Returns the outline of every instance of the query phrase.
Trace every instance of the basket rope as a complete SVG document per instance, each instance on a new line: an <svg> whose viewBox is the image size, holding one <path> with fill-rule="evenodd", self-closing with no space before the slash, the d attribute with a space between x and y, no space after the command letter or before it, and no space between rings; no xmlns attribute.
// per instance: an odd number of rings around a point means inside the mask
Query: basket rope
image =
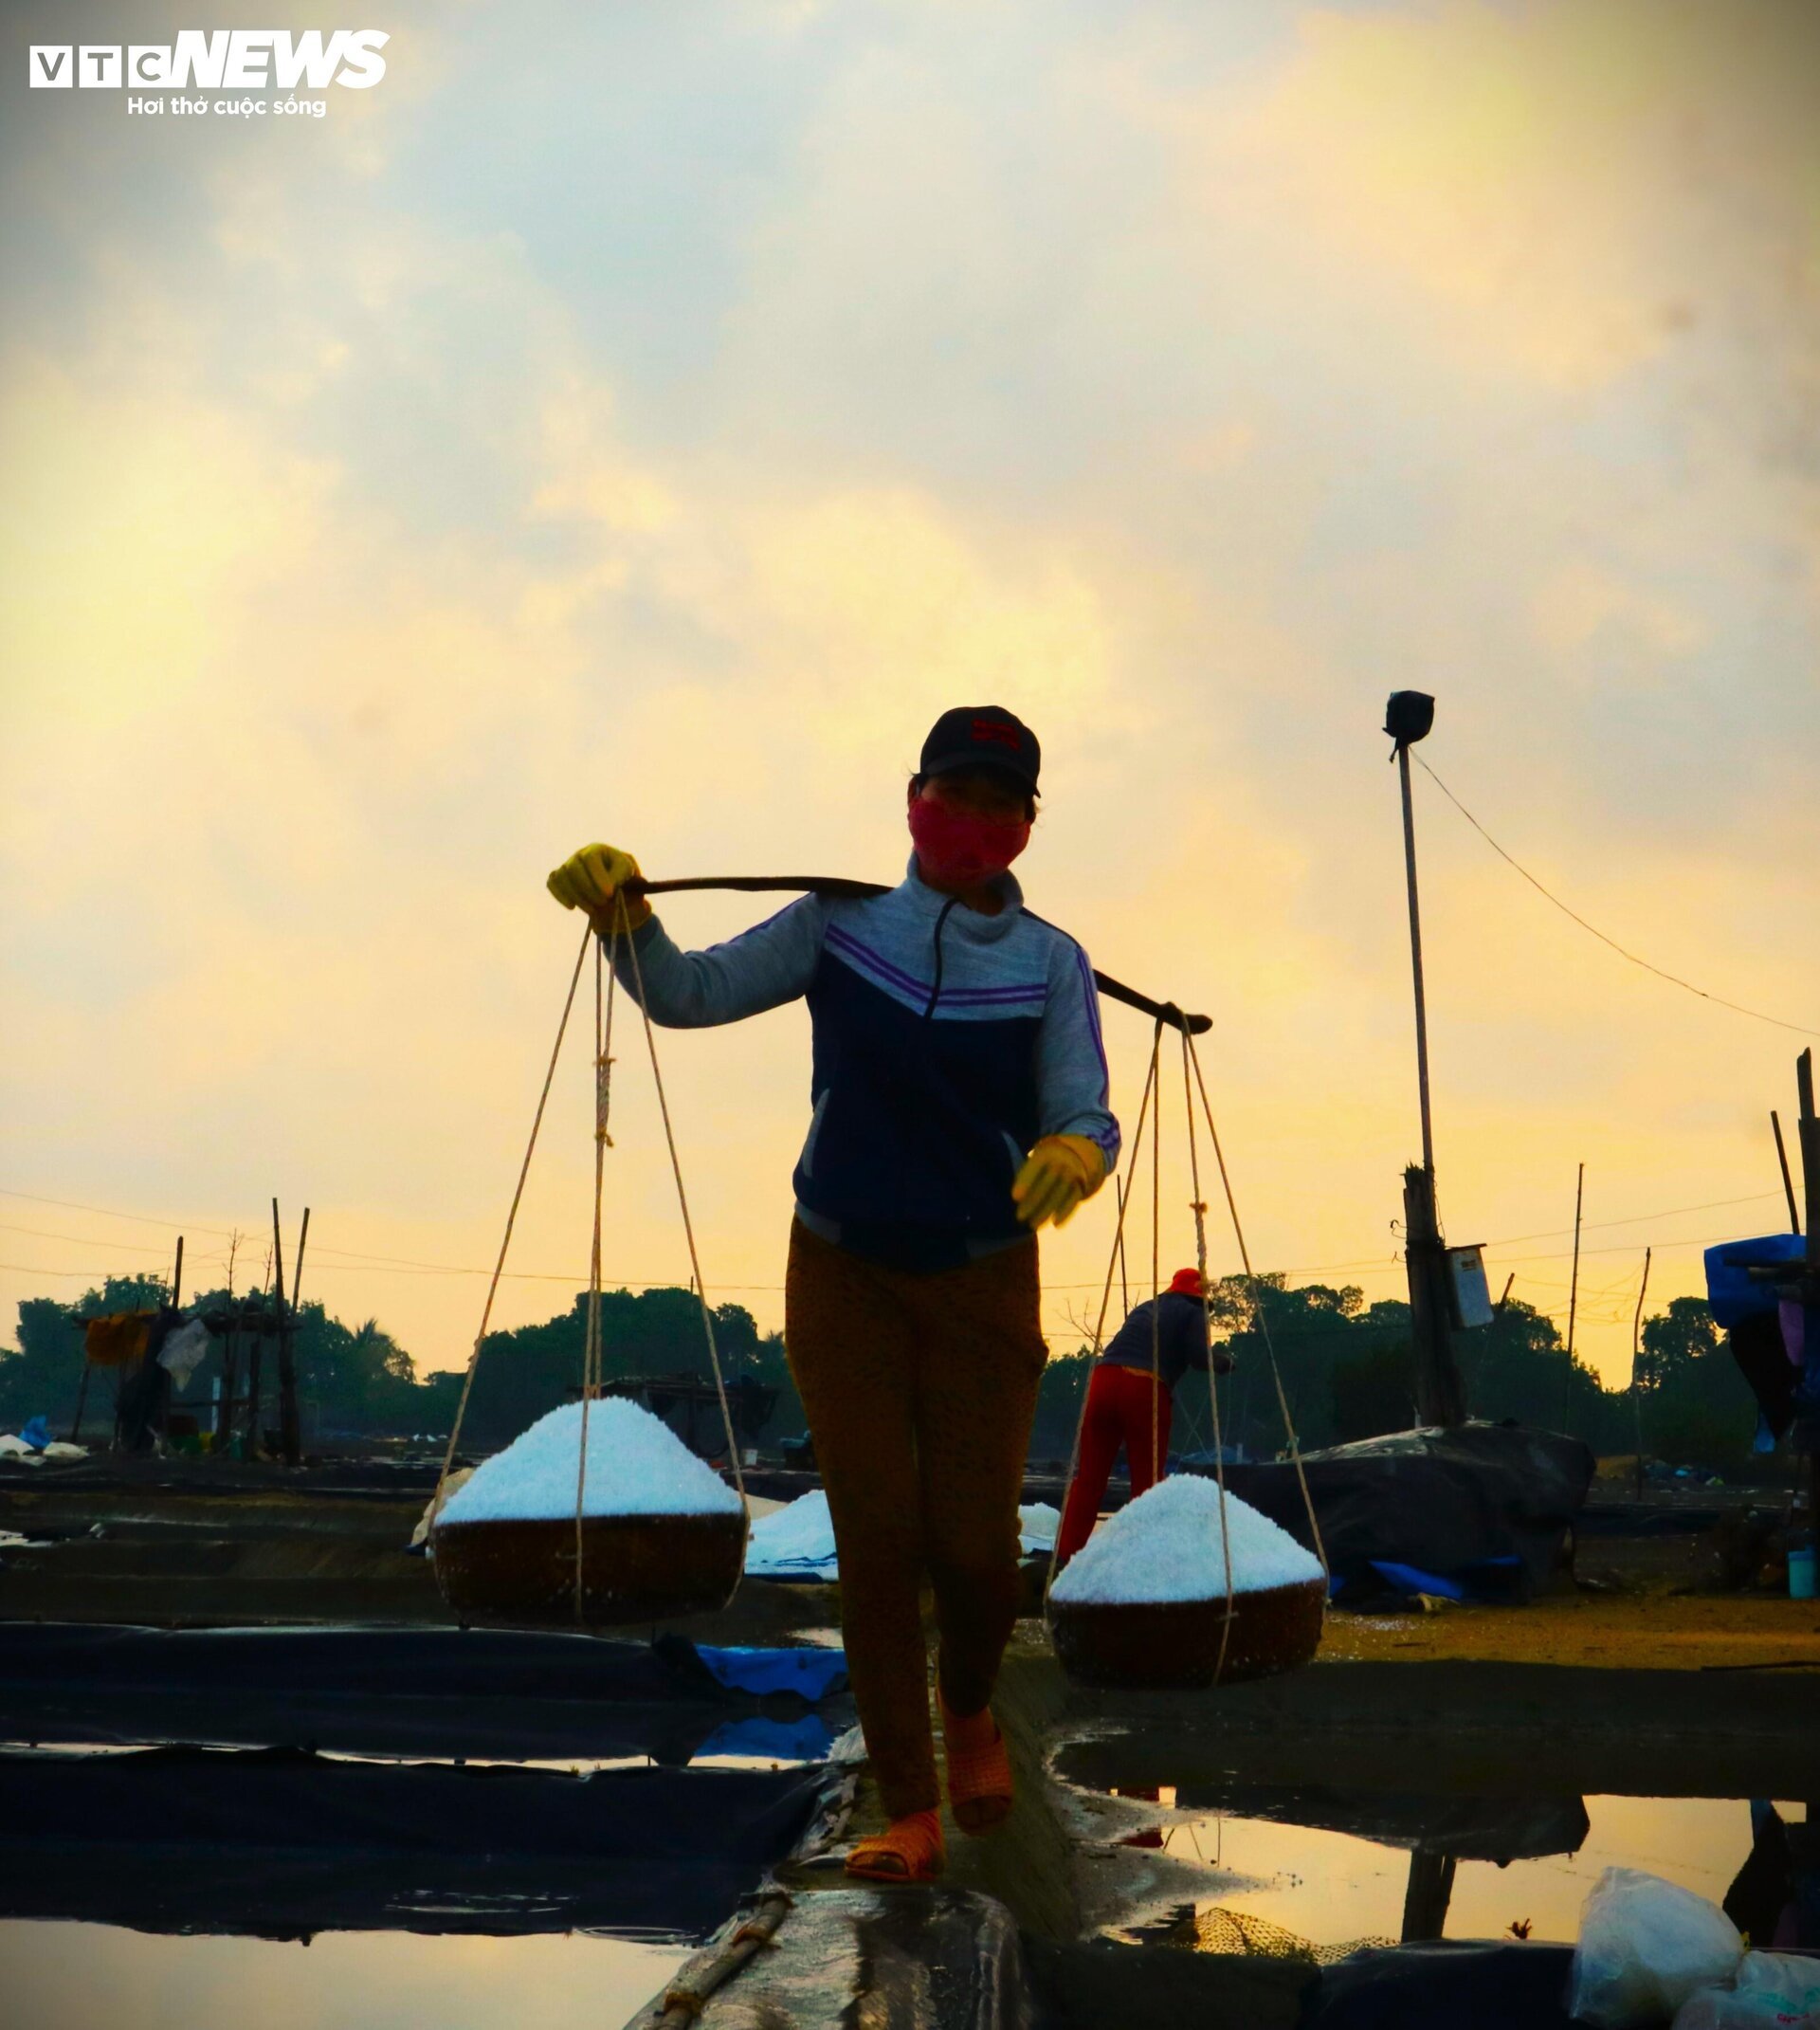
<svg viewBox="0 0 1820 2030"><path fill-rule="evenodd" d="M482 1348L486 1333L534 1152L592 931L591 925L578 949L556 1034L507 1216L499 1253L489 1283L479 1328L470 1356L430 1509L429 1527L432 1531L446 1499L446 1486Z"/></svg>
<svg viewBox="0 0 1820 2030"><path fill-rule="evenodd" d="M1150 1064L1129 1155L1124 1184L1118 1194L1118 1218L1089 1357L1088 1376L1083 1389L1063 1495L1064 1510L1079 1467L1082 1441L1092 1366L1101 1351L1114 1276L1121 1258L1125 1222L1131 1200L1131 1188L1153 1099L1156 1089L1162 1023L1158 1022L1156 1029ZM1044 1601L1046 1613L1055 1575L1055 1561L1052 1553L1045 1582Z"/></svg>
<svg viewBox="0 0 1820 2030"><path fill-rule="evenodd" d="M750 1524L750 1508L720 1362L673 1129L656 1050L653 1026L647 1009L637 945L631 937L626 898L622 890L616 896L615 936L623 930L632 967L634 997L639 1006L696 1287L699 1295L708 1352L728 1446L729 1462L740 1501Z"/></svg>
<svg viewBox="0 0 1820 2030"><path fill-rule="evenodd" d="M642 971L630 930L626 897L620 894L610 931L599 933L591 922L578 949L470 1356L431 1506L429 1522L432 1531L446 1498L447 1484L556 1068L591 942L595 955L594 1073L594 1178L589 1289L584 1344L575 1515L576 1539L574 1600L577 1622L585 1619L585 1496L591 1403L603 1390L604 1358L601 1323L604 1157L610 1145L611 1031L621 940L631 961L634 997L639 1005L727 1445L730 1469L749 1526L751 1512L716 1338L650 1016L646 1010Z"/></svg>
<svg viewBox="0 0 1820 2030"><path fill-rule="evenodd" d="M1211 1311L1206 1231L1206 1206L1201 1195L1197 1140L1192 1096L1189 1087L1190 1066L1184 1033L1183 1073L1198 1274L1200 1279L1204 1343L1208 1350L1206 1366L1215 1463L1219 1523L1227 1603L1213 1677L1215 1687L1221 1682L1229 1643L1235 1598L1229 1535L1222 1427L1217 1384L1211 1354Z"/></svg>
<svg viewBox="0 0 1820 2030"><path fill-rule="evenodd" d="M1316 1553L1325 1578L1331 1573L1269 1326L1262 1282L1254 1271L1192 1035L1182 1032L1184 1090L1198 1272L1201 1280L1204 1332L1210 1346L1212 1324L1205 1204L1201 1192L1195 1106L1197 1095L1218 1168L1256 1326L1266 1351L1290 1457L1295 1469ZM1158 1062L1163 1023L1157 1022L1137 1128L1133 1139L1090 1359L1099 1357L1113 1282L1120 1259L1130 1190L1148 1121L1151 1134L1152 1200L1152 1457L1160 1480L1160 1099ZM1228 1530L1222 1415L1210 1351L1207 1370L1227 1606L1213 1682L1220 1683L1229 1644L1234 1588ZM1083 1388L1065 1489L1064 1503L1078 1472L1087 1402ZM1045 1610L1056 1574L1053 1558L1045 1583Z"/></svg>
<svg viewBox="0 0 1820 2030"><path fill-rule="evenodd" d="M1326 1579L1332 1577L1269 1326L1261 1282L1252 1266L1228 1169L1193 1040L1184 1036L1186 1058L1192 1068L1221 1178L1243 1270L1252 1301L1253 1314L1268 1358L1288 1447L1308 1518L1314 1548Z"/></svg>

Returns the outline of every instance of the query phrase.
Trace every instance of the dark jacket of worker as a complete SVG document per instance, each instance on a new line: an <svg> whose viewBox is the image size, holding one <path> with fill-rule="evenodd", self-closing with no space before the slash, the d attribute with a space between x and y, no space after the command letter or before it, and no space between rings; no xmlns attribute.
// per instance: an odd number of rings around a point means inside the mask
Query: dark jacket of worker
<svg viewBox="0 0 1820 2030"><path fill-rule="evenodd" d="M1172 1392L1188 1370L1206 1371L1209 1362L1209 1347L1203 1304L1201 1298L1165 1289L1156 1299L1148 1299L1136 1306L1100 1357L1102 1362L1150 1370L1153 1360L1152 1308L1157 1308L1157 1354L1163 1386ZM1227 1363L1222 1360L1216 1364L1222 1370Z"/></svg>

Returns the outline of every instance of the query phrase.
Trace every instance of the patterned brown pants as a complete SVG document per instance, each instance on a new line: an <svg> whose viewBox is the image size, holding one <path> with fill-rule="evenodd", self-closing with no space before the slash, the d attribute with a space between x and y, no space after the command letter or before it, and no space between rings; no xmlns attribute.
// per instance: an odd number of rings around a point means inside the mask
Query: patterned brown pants
<svg viewBox="0 0 1820 2030"><path fill-rule="evenodd" d="M891 1818L936 1806L937 1796L919 1592L925 1570L935 1592L943 1695L954 1711L972 1714L987 1703L1017 1613L1019 1496L1046 1347L1041 1335L1037 1248L1033 1239L955 1269L917 1274L878 1266L822 1240L793 1222L785 1296L787 1356L808 1416L836 1534L848 1670L874 1774Z"/></svg>

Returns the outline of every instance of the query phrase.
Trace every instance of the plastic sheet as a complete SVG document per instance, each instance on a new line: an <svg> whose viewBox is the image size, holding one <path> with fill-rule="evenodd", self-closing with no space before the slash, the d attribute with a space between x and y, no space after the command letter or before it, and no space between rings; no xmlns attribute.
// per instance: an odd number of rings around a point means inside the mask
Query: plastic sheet
<svg viewBox="0 0 1820 2030"><path fill-rule="evenodd" d="M77 1918L164 1929L302 1931L325 1928L522 1930L601 1925L700 1935L719 1921L762 1869L786 1855L810 1819L824 1781L821 1771L610 1769L584 1775L508 1767L380 1764L300 1754L158 1749L114 1755L0 1755L0 1916Z"/></svg>
<svg viewBox="0 0 1820 2030"><path fill-rule="evenodd" d="M1628 2030L1670 2017L1699 1990L1731 1981L1744 1949L1735 1924L1714 1904L1689 1891L1636 1869L1608 1868L1595 1884L1583 1909L1580 1936L1574 1954L1569 2006L1574 2019L1601 2030Z"/></svg>

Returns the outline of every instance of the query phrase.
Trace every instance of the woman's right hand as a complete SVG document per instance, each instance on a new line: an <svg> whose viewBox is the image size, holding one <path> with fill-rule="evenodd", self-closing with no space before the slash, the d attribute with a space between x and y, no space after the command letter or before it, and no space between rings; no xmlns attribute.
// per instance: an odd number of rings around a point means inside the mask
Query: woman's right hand
<svg viewBox="0 0 1820 2030"><path fill-rule="evenodd" d="M636 929L651 917L651 906L642 896L625 895L622 907L614 905L625 884L642 879L641 871L633 856L610 845L595 843L576 850L548 876L547 888L566 908L583 907L600 935L609 936L616 929Z"/></svg>

